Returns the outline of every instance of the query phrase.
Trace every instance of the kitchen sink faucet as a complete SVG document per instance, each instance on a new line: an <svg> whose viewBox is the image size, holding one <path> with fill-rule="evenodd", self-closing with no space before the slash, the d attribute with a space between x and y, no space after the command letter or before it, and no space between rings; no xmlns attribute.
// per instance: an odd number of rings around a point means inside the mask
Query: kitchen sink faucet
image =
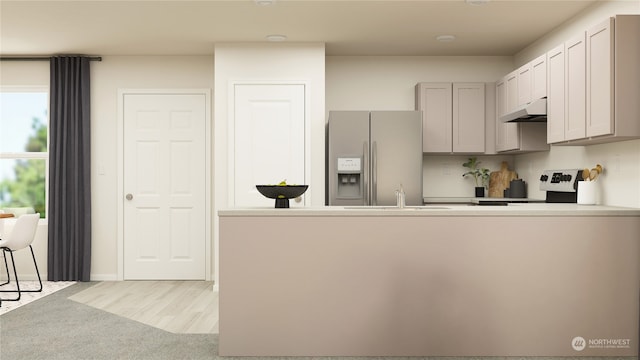
<svg viewBox="0 0 640 360"><path fill-rule="evenodd" d="M400 184L400 189L395 191L396 199L396 203L398 208L404 208L405 206L405 193L402 184Z"/></svg>

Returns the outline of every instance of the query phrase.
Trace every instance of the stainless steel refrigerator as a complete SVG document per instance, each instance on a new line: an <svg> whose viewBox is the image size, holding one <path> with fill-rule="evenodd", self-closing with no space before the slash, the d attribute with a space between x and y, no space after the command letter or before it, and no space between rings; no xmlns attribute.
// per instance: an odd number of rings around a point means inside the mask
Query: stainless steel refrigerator
<svg viewBox="0 0 640 360"><path fill-rule="evenodd" d="M402 185L406 198L406 205L423 205L422 184L422 117L420 111L330 111L327 132L327 194L326 201L327 205L347 206L362 205L396 205L396 192Z"/></svg>

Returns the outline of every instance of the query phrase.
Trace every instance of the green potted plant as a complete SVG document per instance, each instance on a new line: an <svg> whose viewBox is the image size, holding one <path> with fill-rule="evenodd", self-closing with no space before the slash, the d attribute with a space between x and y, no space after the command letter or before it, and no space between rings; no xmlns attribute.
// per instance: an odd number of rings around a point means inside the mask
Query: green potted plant
<svg viewBox="0 0 640 360"><path fill-rule="evenodd" d="M480 161L478 161L476 157L470 157L462 166L469 170L462 175L463 177L472 176L475 180L475 197L485 197L485 189L488 184L490 176L489 169L479 167Z"/></svg>

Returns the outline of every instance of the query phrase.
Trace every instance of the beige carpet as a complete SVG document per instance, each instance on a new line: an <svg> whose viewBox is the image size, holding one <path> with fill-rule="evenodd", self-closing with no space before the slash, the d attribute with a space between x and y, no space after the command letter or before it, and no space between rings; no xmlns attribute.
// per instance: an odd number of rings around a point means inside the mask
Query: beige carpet
<svg viewBox="0 0 640 360"><path fill-rule="evenodd" d="M57 282L43 281L43 288L42 292L22 293L19 301L2 301L0 305L0 316L10 311L32 302L46 296L65 288L76 283L73 281L63 281ZM21 281L20 286L22 290L34 290L39 288L39 283L36 281ZM2 290L16 290L15 282L10 283L1 287ZM17 293L0 293L0 297L4 299L17 297Z"/></svg>

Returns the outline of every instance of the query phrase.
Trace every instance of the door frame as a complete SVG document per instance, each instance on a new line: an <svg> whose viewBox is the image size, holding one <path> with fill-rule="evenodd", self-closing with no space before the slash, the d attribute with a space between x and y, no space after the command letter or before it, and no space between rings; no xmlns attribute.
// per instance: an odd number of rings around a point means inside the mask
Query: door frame
<svg viewBox="0 0 640 360"><path fill-rule="evenodd" d="M289 81L279 80L275 80L271 81L267 80L260 81L242 80L234 80L229 81L228 94L228 122L227 126L228 172L227 176L228 196L227 203L229 207L235 207L235 119L235 85L302 85L304 89L304 156L305 166L304 173L305 181L308 186L311 178L310 166L311 162L310 105L309 91L310 87L308 81L300 80L293 80ZM306 199L311 199L312 188L311 185L305 194L305 206L309 204ZM216 259L216 265L219 260ZM217 256L217 248L216 250L216 258Z"/></svg>
<svg viewBox="0 0 640 360"><path fill-rule="evenodd" d="M211 197L212 191L211 138L211 89L201 88L203 89L118 89L117 102L117 111L118 115L117 124L117 281L124 281L124 198L125 194L124 187L124 99L125 95L145 94L148 95L182 95L189 94L205 96L205 210L205 280L210 282L212 278L211 259L211 249L212 245L211 226L212 219L211 217L212 201Z"/></svg>

